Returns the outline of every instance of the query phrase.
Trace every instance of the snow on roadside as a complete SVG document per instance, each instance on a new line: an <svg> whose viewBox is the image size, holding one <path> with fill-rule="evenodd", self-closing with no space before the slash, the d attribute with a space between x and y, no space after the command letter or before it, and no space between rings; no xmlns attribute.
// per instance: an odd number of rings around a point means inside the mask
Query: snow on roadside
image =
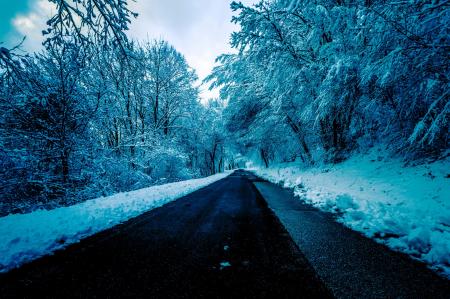
<svg viewBox="0 0 450 299"><path fill-rule="evenodd" d="M203 178L177 182L142 189L129 192L119 193L111 196L98 198L67 207L63 207L52 210L39 210L26 214L15 214L0 218L0 272L5 272L24 263L50 253L98 232L107 229L149 210L156 208L199 189L228 176L231 172L227 172Z"/></svg>
<svg viewBox="0 0 450 299"><path fill-rule="evenodd" d="M340 164L309 169L302 169L301 165L294 163L281 164L268 169L254 169L257 175L287 188L293 188L295 194L301 199L321 209L335 213L343 224L398 251L402 251L426 263L445 276L450 277L450 196L449 159L442 161L411 167L404 167L402 162L398 160L383 161L375 154L367 156L357 156Z"/></svg>

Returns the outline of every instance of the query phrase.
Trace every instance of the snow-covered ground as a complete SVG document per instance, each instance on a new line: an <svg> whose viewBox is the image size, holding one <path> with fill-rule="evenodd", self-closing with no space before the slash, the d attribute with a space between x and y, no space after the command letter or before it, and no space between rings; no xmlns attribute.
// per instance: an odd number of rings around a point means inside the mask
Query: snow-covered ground
<svg viewBox="0 0 450 299"><path fill-rule="evenodd" d="M229 172L215 175L209 177L178 182L146 188L130 192L119 193L112 196L94 199L76 205L49 210L38 210L28 214L15 214L0 218L0 272L4 272L10 269L59 249L86 237L106 229L181 197L221 179L230 174Z"/></svg>
<svg viewBox="0 0 450 299"><path fill-rule="evenodd" d="M306 169L295 163L280 164L268 169L258 168L254 170L257 175L288 188L293 188L296 195L301 199L321 209L336 213L340 222L396 250L404 252L423 261L446 276L450 277L450 167L449 159L428 164L405 168L400 160L385 160L373 153L365 156L357 156L343 163Z"/></svg>

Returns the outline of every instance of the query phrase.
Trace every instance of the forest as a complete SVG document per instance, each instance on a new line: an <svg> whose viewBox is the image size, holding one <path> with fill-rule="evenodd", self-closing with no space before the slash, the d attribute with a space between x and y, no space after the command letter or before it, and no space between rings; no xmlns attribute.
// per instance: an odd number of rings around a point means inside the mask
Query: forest
<svg viewBox="0 0 450 299"><path fill-rule="evenodd" d="M41 207L48 208L71 204L99 196L142 188L151 185L214 174L223 170L225 152L220 133L219 106L213 103L203 105L199 102L196 72L187 63L183 55L165 40L133 41L128 39L125 33L128 25L136 15L128 9L125 1L102 0L96 1L67 1L53 1L58 7L57 14L49 20L43 34L47 37L44 43L44 50L38 53L23 53L18 46L12 49L0 48L0 103L2 114L0 118L0 187L2 199L1 214L27 211Z"/></svg>
<svg viewBox="0 0 450 299"><path fill-rule="evenodd" d="M245 161L253 161L266 167L279 162L300 161L307 166L343 162L355 153L379 147L409 163L423 163L443 159L449 156L449 83L450 39L448 22L450 18L449 1L339 0L264 0L250 7L236 1L230 4L234 14L232 21L240 28L231 35L230 44L235 51L218 56L216 67L203 83L220 90L220 98L201 103L199 96L199 79L182 54L167 41L159 39L143 41L133 40L127 36L128 25L137 17L124 0L49 0L58 8L41 33L45 36L42 52L25 53L19 44L13 48L0 47L0 195L0 215L68 205L90 199L159 184L206 176L244 165Z"/></svg>
<svg viewBox="0 0 450 299"><path fill-rule="evenodd" d="M449 99L449 1L407 1L330 0L326 1L263 1L251 8L235 2L231 6L237 15L232 20L242 28L231 35L231 44L239 53L222 55L218 58L219 64L207 80L212 81L212 86L221 88L221 97L228 100L224 114L226 130L240 146L245 155L258 155L267 168L273 161L293 161L298 158L308 164L327 162L336 163L347 159L354 151L363 150L378 145L384 146L393 155L400 155L407 160L438 159L448 155L449 142L448 119L450 110Z"/></svg>

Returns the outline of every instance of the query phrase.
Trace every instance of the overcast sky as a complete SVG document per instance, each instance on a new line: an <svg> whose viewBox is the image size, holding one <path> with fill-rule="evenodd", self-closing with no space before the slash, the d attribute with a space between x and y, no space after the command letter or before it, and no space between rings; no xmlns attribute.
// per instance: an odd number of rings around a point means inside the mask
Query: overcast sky
<svg viewBox="0 0 450 299"><path fill-rule="evenodd" d="M145 40L155 38L163 38L176 47L178 51L184 54L189 64L196 70L201 80L211 71L216 57L222 53L230 52L229 41L230 33L237 27L230 23L232 13L229 7L231 0L139 0L135 2L129 1L131 9L139 14L138 18L134 20L130 27L129 36L139 40ZM28 36L24 47L28 50L36 50L40 49L42 41L41 31L46 27L45 23L54 10L47 0L0 0L1 4L0 15L0 41L9 46L20 41L23 36ZM218 95L214 92L210 93L203 86L202 99ZM240 0L246 4L256 3L256 0Z"/></svg>

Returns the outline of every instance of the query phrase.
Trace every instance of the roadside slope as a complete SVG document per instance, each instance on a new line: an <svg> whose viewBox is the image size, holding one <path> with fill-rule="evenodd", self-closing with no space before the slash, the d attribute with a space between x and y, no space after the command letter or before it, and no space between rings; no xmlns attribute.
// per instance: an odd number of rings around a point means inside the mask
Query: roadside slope
<svg viewBox="0 0 450 299"><path fill-rule="evenodd" d="M296 163L280 164L268 169L258 169L254 172L259 176L283 187L292 188L298 199L322 210L334 213L339 222L397 251L403 252L426 263L431 267L445 276L450 277L450 195L449 159L426 164L405 166L401 160L385 159L375 151L370 155L354 157L337 165L326 165L308 168Z"/></svg>
<svg viewBox="0 0 450 299"><path fill-rule="evenodd" d="M326 285L332 290L334 296L338 298L447 298L450 293L450 282L426 268L424 264L415 261L403 254L391 251L386 247L367 238L335 221L331 214L322 212L315 208L296 199L291 191L280 187L268 182L263 182L256 179L254 183L260 193L285 227L301 251Z"/></svg>

